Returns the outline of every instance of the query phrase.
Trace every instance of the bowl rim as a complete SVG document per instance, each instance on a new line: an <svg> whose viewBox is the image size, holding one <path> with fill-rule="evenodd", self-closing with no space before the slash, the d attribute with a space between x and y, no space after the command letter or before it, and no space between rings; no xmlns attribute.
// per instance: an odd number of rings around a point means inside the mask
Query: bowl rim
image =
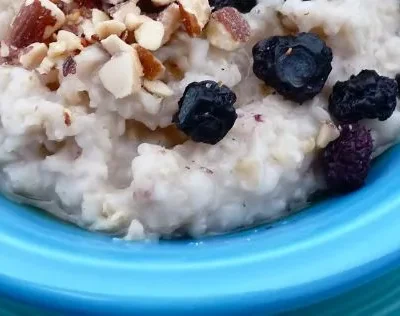
<svg viewBox="0 0 400 316"><path fill-rule="evenodd" d="M399 145L375 164L365 188L352 194L324 201L290 219L281 221L272 229L262 228L250 230L228 236L218 236L190 242L130 243L90 233L52 221L48 222L38 215L27 211L25 207L0 198L0 207L4 215L0 225L0 252L9 254L2 259L0 278L0 293L22 302L54 310L122 314L131 312L151 314L167 310L169 314L183 314L189 310L196 314L195 307L201 308L201 313L209 312L214 314L235 313L239 311L260 311L281 312L290 309L303 307L344 292L374 278L400 263L400 242L396 239L400 226L396 210L400 207L400 181L391 170L400 170L400 149Z"/></svg>

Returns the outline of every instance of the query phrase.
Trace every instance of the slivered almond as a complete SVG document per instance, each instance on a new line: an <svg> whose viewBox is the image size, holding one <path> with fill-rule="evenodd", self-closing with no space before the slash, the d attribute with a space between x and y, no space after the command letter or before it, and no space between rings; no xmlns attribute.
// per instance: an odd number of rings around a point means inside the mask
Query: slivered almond
<svg viewBox="0 0 400 316"><path fill-rule="evenodd" d="M8 36L8 42L9 44L18 48L22 48L30 45L36 42L42 42L50 37L56 30L60 29L65 22L65 15L57 6L49 0L25 0L11 26Z"/></svg>
<svg viewBox="0 0 400 316"><path fill-rule="evenodd" d="M136 50L138 54L141 63L143 67L143 70L145 79L150 80L155 80L159 79L163 76L165 72L165 68L161 61L156 58L150 51L144 48L137 44L132 45Z"/></svg>

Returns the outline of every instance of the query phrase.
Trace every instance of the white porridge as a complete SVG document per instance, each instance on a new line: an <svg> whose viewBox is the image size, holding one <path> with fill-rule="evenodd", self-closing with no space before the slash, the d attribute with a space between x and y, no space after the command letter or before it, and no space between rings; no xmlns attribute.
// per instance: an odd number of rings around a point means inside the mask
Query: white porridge
<svg viewBox="0 0 400 316"><path fill-rule="evenodd" d="M1 65L0 70L0 155L2 191L11 198L43 208L61 218L86 228L117 234L128 239L168 237L177 233L197 237L209 233L220 233L282 217L304 205L311 194L326 187L324 176L314 163L328 144L339 137L340 131L328 110L329 98L336 82L347 80L364 69L374 70L381 76L393 78L400 72L400 4L398 0L261 0L249 13L243 13L228 27L213 14L207 0L180 1L152 0L157 4L166 4L157 14L141 11L134 1L108 0L102 10L73 6L72 1L26 0L0 0ZM275 36L295 35L301 32L316 32L332 51L332 69L322 91L300 104L275 92L254 75L252 49L257 42ZM207 80L215 82L236 94L236 119L232 128L215 144L194 141L171 122L179 109L178 103L189 84ZM400 113L397 107L387 120L360 118L360 124L371 130L374 147L372 156L376 156L395 143L400 135ZM47 26L27 20L25 27L18 26L18 17L9 29L14 17L36 16L37 12L21 12L39 8L51 21Z"/></svg>

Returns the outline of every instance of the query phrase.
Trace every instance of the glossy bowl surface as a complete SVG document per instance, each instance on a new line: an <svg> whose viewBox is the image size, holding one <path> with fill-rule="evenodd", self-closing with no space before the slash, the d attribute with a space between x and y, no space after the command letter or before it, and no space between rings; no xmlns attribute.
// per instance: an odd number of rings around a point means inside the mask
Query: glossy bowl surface
<svg viewBox="0 0 400 316"><path fill-rule="evenodd" d="M55 220L36 211L0 198L1 217L0 222L0 295L42 308L72 313L122 314L157 314L178 315L231 314L277 312L304 306L341 293L373 278L400 264L400 147L396 147L382 157L375 163L365 188L352 194L323 201L292 217L273 225L217 237L209 237L195 241L163 241L159 243L127 242L88 232Z"/></svg>

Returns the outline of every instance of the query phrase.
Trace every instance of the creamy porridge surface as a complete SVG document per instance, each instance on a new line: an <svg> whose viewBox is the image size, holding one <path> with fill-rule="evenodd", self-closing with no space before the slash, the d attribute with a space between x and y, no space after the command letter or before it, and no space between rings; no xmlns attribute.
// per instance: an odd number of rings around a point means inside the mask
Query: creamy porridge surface
<svg viewBox="0 0 400 316"><path fill-rule="evenodd" d="M336 82L347 80L364 69L375 70L379 75L394 79L400 71L400 5L398 0L262 0L249 12L243 12L231 24L219 21L206 1L152 1L167 5L149 13L137 5L137 1L107 1L93 10L93 1L65 1L33 0L0 0L1 61L0 72L0 143L1 189L8 197L43 208L61 218L92 230L104 231L130 239L169 237L175 234L187 234L196 237L209 233L219 233L279 218L305 205L311 194L326 187L326 182L317 162L324 148L339 136L341 128L328 109L329 98ZM295 35L302 32L315 32L332 51L332 69L321 92L300 104L275 92L254 74L252 49L257 42L275 36ZM194 141L172 122L188 84L206 80L215 82L234 92L237 118L228 133L215 144ZM369 130L373 140L373 158L397 142L400 132L400 114L397 107L387 120L362 119L358 122ZM16 25L23 8L38 6L50 12L51 22L33 42L18 32L30 32ZM34 28L28 18L25 25Z"/></svg>

